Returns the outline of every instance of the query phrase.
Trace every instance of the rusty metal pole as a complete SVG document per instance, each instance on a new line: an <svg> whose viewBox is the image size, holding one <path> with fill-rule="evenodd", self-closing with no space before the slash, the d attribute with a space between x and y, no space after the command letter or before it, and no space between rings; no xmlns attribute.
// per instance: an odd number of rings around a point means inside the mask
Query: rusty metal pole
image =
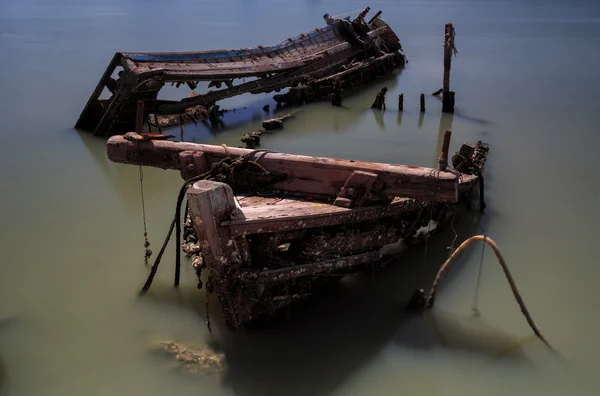
<svg viewBox="0 0 600 396"><path fill-rule="evenodd" d="M454 41L455 31L452 23L445 24L444 56L444 66L443 87L442 110L443 112L452 113L454 112L455 98L455 93L450 90L450 79L451 61L453 53L456 54L456 50Z"/></svg>
<svg viewBox="0 0 600 396"><path fill-rule="evenodd" d="M443 171L447 170L448 164L448 157L451 134L451 131L449 130L445 130L443 141L441 153L438 162L438 170Z"/></svg>
<svg viewBox="0 0 600 396"><path fill-rule="evenodd" d="M141 134L142 132L144 120L145 106L144 102L142 101L138 101L137 104L136 114L135 127L135 131L137 134Z"/></svg>

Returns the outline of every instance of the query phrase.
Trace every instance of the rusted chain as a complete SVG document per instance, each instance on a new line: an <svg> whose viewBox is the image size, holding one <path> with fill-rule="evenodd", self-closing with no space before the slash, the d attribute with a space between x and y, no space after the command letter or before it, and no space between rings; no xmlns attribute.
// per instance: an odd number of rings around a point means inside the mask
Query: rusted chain
<svg viewBox="0 0 600 396"><path fill-rule="evenodd" d="M554 349L544 336L534 321L525 304L517 288L514 280L502 255L496 243L490 238L485 235L475 235L463 242L452 254L441 267L436 276L425 302L425 307L428 309L432 307L437 289L442 275L456 258L462 252L471 244L477 241L482 241L490 246L493 250L499 262L510 285L513 294L519 305L519 306L529 325L537 337L547 345L550 349L554 351Z"/></svg>

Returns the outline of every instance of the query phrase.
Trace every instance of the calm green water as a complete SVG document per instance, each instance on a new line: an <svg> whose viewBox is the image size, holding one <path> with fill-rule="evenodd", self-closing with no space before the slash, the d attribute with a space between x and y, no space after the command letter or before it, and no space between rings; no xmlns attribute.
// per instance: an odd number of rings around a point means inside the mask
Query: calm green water
<svg viewBox="0 0 600 396"><path fill-rule="evenodd" d="M453 129L453 151L464 141L482 139L491 145L486 180L488 207L481 225L502 249L534 318L565 360L556 359L532 334L512 297L502 273L487 248L478 301L479 317L471 315L481 249L471 249L445 279L435 310L425 318L408 317L402 309L413 289L428 285L454 237L447 233L402 257L396 265L373 277L347 279L323 298L293 311L289 319L273 329L234 335L226 330L213 303L213 334L204 327L204 292L196 290L193 271L185 266L181 290L172 290L173 248L169 250L149 295L141 300L135 297L145 278L138 168L115 165L106 160L104 142L71 128L115 50L166 51L240 47L275 42L322 25L323 13L337 14L362 8L363 1L146 1L0 0L0 163L2 236L0 240L0 395L18 395L340 395L596 395L600 362L597 280L600 273L597 256L598 185L594 167L600 140L598 129L598 65L600 61L600 4L590 1L371 1L400 36L410 63L401 73L345 100L343 109L321 104L300 108L281 132L263 137L263 148L287 152L429 166L436 164L442 130ZM172 362L148 353L148 344L165 338L218 346L226 353L229 369L225 379L175 373ZM222 107L242 109L225 117L226 130L214 134L203 125L186 127L185 140L238 146L242 132L256 130L270 97L238 97ZM157 253L170 219L180 181L178 173L149 169L144 171L149 237ZM419 120L418 97L441 87L443 27L450 20L456 25L458 57L453 60L451 85L457 94L457 114L441 117L439 100L427 96L427 113ZM382 85L388 85L388 109L383 116L367 108ZM459 241L479 231L474 219L459 224ZM403 91L406 111L398 116L396 98Z"/></svg>

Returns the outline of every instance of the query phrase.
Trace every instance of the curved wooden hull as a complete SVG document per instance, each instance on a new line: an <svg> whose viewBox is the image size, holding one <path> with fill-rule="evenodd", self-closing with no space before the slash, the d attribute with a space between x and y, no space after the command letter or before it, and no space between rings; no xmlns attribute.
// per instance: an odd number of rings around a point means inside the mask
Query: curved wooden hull
<svg viewBox="0 0 600 396"><path fill-rule="evenodd" d="M187 109L194 106L210 106L223 99L246 93L262 93L276 91L318 79L322 79L340 72L353 62L366 62L394 54L394 61L385 63L393 68L403 65L404 57L401 53L402 47L396 35L386 23L378 17L367 22L362 14L354 20L337 20L328 25L283 41L274 45L251 48L187 52L120 52L116 53L81 114L76 124L77 128L90 129L97 135L108 135L133 130L136 104L139 100L145 103L144 119L150 114L166 115L183 113ZM187 84L194 90L200 81L210 81L209 87L224 88L176 101L158 100L158 93L166 83ZM98 99L106 87L112 94L109 100ZM249 77L256 79L236 85L234 80ZM118 71L119 79L111 77Z"/></svg>

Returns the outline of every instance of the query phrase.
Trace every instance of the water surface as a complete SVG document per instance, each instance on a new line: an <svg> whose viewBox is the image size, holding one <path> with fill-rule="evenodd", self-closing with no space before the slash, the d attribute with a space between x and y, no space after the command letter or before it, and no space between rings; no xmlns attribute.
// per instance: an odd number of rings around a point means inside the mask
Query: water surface
<svg viewBox="0 0 600 396"><path fill-rule="evenodd" d="M185 266L180 291L172 290L174 249L170 248L149 295L141 300L135 296L145 277L138 168L112 164L106 159L104 141L71 128L114 51L169 51L240 47L273 43L321 25L323 13L339 14L364 7L359 1L141 1L1 0L0 5L0 111L2 138L0 161L2 237L0 241L0 395L212 394L217 395L398 395L596 394L600 355L596 337L600 332L595 284L600 273L595 252L598 184L593 171L600 140L596 115L600 106L597 78L600 58L600 4L590 1L371 1L400 37L410 62L403 71L345 99L343 109L320 103L297 109L282 132L263 137L263 148L294 153L428 166L435 165L444 129L453 129L453 151L464 141L486 140L492 148L486 171L487 209L480 226L473 217L458 224L459 241L483 230L500 245L533 316L566 361L559 360L533 338L489 249L486 253L477 306L481 315L473 318L472 309L480 255L479 247L470 251L447 276L432 315L421 318L408 317L402 309L414 288L427 286L455 236L449 232L406 254L394 265L374 277L348 278L324 297L296 309L278 326L259 332L231 335L221 322L215 300L211 306L214 333L209 334L204 324L204 292L196 290L193 271ZM225 379L175 373L172 363L148 353L148 344L166 338L221 347L230 367ZM203 125L185 127L185 140L237 146L242 132L257 130L271 96L246 96L223 102L223 107L240 109L224 117L225 129L216 133ZM148 229L153 249L157 253L171 217L180 180L177 173L146 168L144 175ZM427 95L427 113L419 117L418 94L435 92L441 85L444 23L456 25L458 56L453 61L451 85L457 96L456 115L441 115L441 102ZM377 91L387 85L388 109L383 115L368 108ZM405 111L398 115L396 99L402 91Z"/></svg>

